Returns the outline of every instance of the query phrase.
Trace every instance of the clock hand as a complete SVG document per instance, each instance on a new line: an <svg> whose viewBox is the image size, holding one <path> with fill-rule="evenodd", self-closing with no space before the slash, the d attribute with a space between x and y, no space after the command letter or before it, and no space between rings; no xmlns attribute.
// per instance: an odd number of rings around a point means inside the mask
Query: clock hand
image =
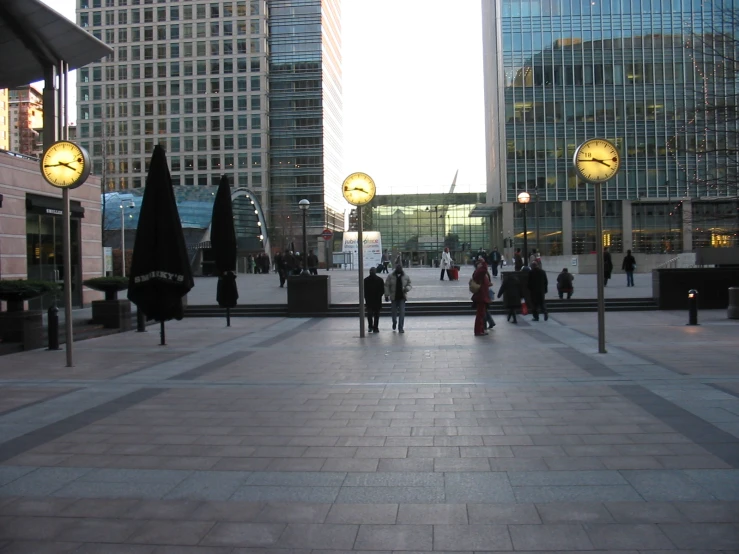
<svg viewBox="0 0 739 554"><path fill-rule="evenodd" d="M580 159L579 162L596 162L606 166L607 167L611 167L609 164L605 163L605 161L604 160L596 159Z"/></svg>
<svg viewBox="0 0 739 554"><path fill-rule="evenodd" d="M58 163L55 163L57 164L45 164L44 167L48 168L52 167L56 167L62 164Z"/></svg>

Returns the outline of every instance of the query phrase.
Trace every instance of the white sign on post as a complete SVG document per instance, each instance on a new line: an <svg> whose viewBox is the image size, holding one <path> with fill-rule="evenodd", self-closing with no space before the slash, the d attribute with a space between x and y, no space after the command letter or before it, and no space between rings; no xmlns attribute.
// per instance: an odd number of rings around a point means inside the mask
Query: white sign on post
<svg viewBox="0 0 739 554"><path fill-rule="evenodd" d="M382 262L382 254L381 233L377 231L363 231L363 267L368 270L369 267L376 267ZM351 253L354 265L358 266L358 232L344 232L343 237L343 244L342 251Z"/></svg>

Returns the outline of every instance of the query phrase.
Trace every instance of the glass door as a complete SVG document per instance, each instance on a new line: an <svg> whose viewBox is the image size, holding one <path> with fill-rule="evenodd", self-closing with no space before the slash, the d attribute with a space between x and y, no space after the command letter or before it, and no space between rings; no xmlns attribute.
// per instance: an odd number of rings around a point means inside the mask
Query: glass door
<svg viewBox="0 0 739 554"><path fill-rule="evenodd" d="M29 213L27 217L27 265L28 279L36 279L57 282L61 288L64 283L64 259L62 217L54 215L44 215ZM72 217L70 228L72 283L72 306L77 307L82 307L82 291L80 257L80 220ZM29 302L29 308L34 309L47 309L54 302L54 295L49 294ZM62 300L61 289L57 295L58 304L61 308Z"/></svg>

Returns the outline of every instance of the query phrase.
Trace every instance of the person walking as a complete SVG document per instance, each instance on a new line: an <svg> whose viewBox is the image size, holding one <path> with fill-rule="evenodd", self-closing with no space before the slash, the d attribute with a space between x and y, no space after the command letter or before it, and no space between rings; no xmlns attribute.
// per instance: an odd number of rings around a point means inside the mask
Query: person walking
<svg viewBox="0 0 739 554"><path fill-rule="evenodd" d="M497 247L494 247L489 256L490 260L490 268L492 272L492 276L497 279L498 271L498 267L500 264L502 258L500 253Z"/></svg>
<svg viewBox="0 0 739 554"><path fill-rule="evenodd" d="M567 294L567 299L570 299L574 290L573 283L574 279L574 275L569 272L567 268L563 268L561 273L557 276L557 288L558 294L560 299L563 299L564 294Z"/></svg>
<svg viewBox="0 0 739 554"><path fill-rule="evenodd" d="M319 261L317 256L314 252L313 249L309 249L308 253L307 262L308 269L311 275L318 275L318 269Z"/></svg>
<svg viewBox="0 0 739 554"><path fill-rule="evenodd" d="M475 289L472 295L472 301L475 305L476 309L476 313L474 325L474 336L483 336L488 334L485 330L487 307L490 301L489 293L490 281L487 264L483 257L478 257L477 265L472 277L470 284L471 293Z"/></svg>
<svg viewBox="0 0 739 554"><path fill-rule="evenodd" d="M625 272L627 277L627 287L633 287L634 285L633 274L636 267L636 260L632 254L631 250L627 250L627 254L624 258L622 264L622 268Z"/></svg>
<svg viewBox="0 0 739 554"><path fill-rule="evenodd" d="M604 250L604 286L607 286L608 281L610 280L613 269L613 264L611 254L606 246Z"/></svg>
<svg viewBox="0 0 739 554"><path fill-rule="evenodd" d="M403 266L399 264L395 268L394 272L387 277L384 285L385 299L391 301L391 307L392 327L394 331L397 327L399 333L404 333L405 303L407 299L407 294L412 287L410 278L404 273Z"/></svg>
<svg viewBox="0 0 739 554"><path fill-rule="evenodd" d="M286 281L288 271L287 262L284 254L278 252L274 258L275 268L279 276L280 284L280 288L283 288Z"/></svg>
<svg viewBox="0 0 739 554"><path fill-rule="evenodd" d="M449 281L452 281L451 270L453 266L453 261L448 247L445 247L441 257L441 261L440 265L441 269L440 276L440 280L443 282L445 271Z"/></svg>
<svg viewBox="0 0 739 554"><path fill-rule="evenodd" d="M538 263L534 262L531 265L531 270L528 276L528 287L532 303L532 309L533 321L539 321L539 311L543 312L545 321L548 321L548 312L545 303L545 296L548 291L548 280L545 272L541 268Z"/></svg>
<svg viewBox="0 0 739 554"><path fill-rule="evenodd" d="M253 267L254 259L251 253L247 256L246 265L246 270L247 274L249 274L253 273Z"/></svg>
<svg viewBox="0 0 739 554"><path fill-rule="evenodd" d="M384 250L382 256L381 260L382 264L382 269L381 273L389 274L389 272L388 268L390 264L390 257L387 250Z"/></svg>
<svg viewBox="0 0 739 554"><path fill-rule="evenodd" d="M367 313L368 329L368 333L379 333L378 325L384 291L385 284L382 278L377 275L377 270L374 266L369 269L369 276L364 279L364 295Z"/></svg>
<svg viewBox="0 0 739 554"><path fill-rule="evenodd" d="M516 314L521 305L521 299L522 293L519 279L513 273L502 273L503 281L497 295L499 299L502 295L504 305L508 311L507 317L507 321L517 324Z"/></svg>
<svg viewBox="0 0 739 554"><path fill-rule="evenodd" d="M517 271L521 271L524 265L524 262L520 248L515 249L514 258L514 270Z"/></svg>

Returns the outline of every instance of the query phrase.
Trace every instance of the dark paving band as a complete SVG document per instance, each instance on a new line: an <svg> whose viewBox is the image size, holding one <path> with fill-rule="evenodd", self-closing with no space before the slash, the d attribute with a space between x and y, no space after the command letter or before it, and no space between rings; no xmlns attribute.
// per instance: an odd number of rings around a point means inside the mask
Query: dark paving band
<svg viewBox="0 0 739 554"><path fill-rule="evenodd" d="M35 405L50 401L51 400L82 390L81 388L76 388L69 390L64 390L52 395L41 398L37 400L26 403L4 411L0 412L0 417Z"/></svg>
<svg viewBox="0 0 739 554"><path fill-rule="evenodd" d="M271 338L254 345L256 347L269 347L285 340L294 338L295 334L306 330L319 324L324 319L320 318L312 318L301 326L295 329L289 330L279 334Z"/></svg>
<svg viewBox="0 0 739 554"><path fill-rule="evenodd" d="M612 385L611 388L639 406L664 423L671 427L728 464L735 469L739 469L739 439L733 435L722 430L708 422L639 385Z"/></svg>
<svg viewBox="0 0 739 554"><path fill-rule="evenodd" d="M739 393L727 387L721 385L708 383L707 385L715 389L735 397L739 399Z"/></svg>
<svg viewBox="0 0 739 554"><path fill-rule="evenodd" d="M168 378L168 380L194 380L208 373L222 368L233 362L244 358L252 354L255 351L238 351L204 364L182 373Z"/></svg>
<svg viewBox="0 0 739 554"><path fill-rule="evenodd" d="M73 432L104 418L129 408L137 404L152 398L162 393L165 389L145 388L130 393L119 398L89 409L13 439L0 445L0 464L28 451L65 435Z"/></svg>

